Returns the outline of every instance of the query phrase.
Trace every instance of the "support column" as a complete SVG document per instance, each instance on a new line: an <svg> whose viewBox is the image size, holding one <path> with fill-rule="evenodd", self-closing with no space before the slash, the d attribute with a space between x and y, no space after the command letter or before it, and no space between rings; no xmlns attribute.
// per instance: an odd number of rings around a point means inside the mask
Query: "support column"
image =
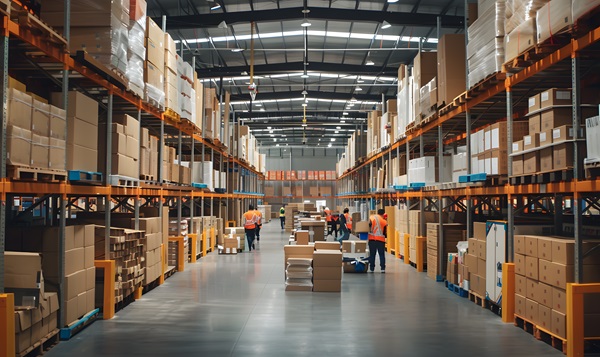
<svg viewBox="0 0 600 357"><path fill-rule="evenodd" d="M583 251L581 234L582 228L582 204L581 195L575 191L573 198L574 235L575 244L574 251L574 282L579 283L583 282ZM580 121L581 114L580 105L580 74L578 53L574 53L572 57L572 97L573 131L577 139L579 137ZM577 142L573 142L573 165L574 181L580 180L580 171L579 166L581 165L580 160L581 156L579 152L579 146Z"/></svg>
<svg viewBox="0 0 600 357"><path fill-rule="evenodd" d="M512 152L513 132L513 108L511 87L507 87L506 92L507 120L507 144L508 166L508 176L510 177L513 175L512 168L513 157L511 156ZM507 221L508 229L506 233L506 258L505 260L507 263L514 262L514 213L513 196L508 193L507 199L508 203L507 207L508 211Z"/></svg>
<svg viewBox="0 0 600 357"><path fill-rule="evenodd" d="M0 55L2 58L2 66L0 70L0 94L2 102L1 121L1 141L2 155L0 155L0 180L6 179L6 155L7 151L6 144L7 138L6 134L7 128L7 99L8 77L8 49L9 37L8 30L4 30L7 31L0 38ZM4 263L5 241L6 207L7 203L6 196L2 195L0 206L0 293L4 292L5 283L4 278ZM13 350L14 348L14 337L13 339Z"/></svg>
<svg viewBox="0 0 600 357"><path fill-rule="evenodd" d="M444 268L447 258L444 254L444 248L445 244L444 233L443 226L444 228L443 215L443 198L441 192L438 197L438 220L439 224L438 239L438 264L439 274L435 274L440 276L444 276L445 272ZM443 171L443 128L441 124L438 127L438 176L440 183L443 181L442 173ZM440 280L437 276L435 280ZM438 26L439 24L439 17L438 19Z"/></svg>
<svg viewBox="0 0 600 357"><path fill-rule="evenodd" d="M426 226L424 210L425 210L425 201L423 197L421 197L420 202L420 222L421 234L423 237L426 233ZM419 138L419 148L420 158L424 157L424 139L422 135Z"/></svg>

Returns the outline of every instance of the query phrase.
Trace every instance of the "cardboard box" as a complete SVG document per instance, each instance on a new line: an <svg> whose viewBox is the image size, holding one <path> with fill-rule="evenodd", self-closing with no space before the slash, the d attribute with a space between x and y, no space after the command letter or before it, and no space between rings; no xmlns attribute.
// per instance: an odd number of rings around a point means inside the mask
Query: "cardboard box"
<svg viewBox="0 0 600 357"><path fill-rule="evenodd" d="M556 288L558 287L553 287L552 302L552 309L559 312L563 314L566 314L567 309L566 302L566 292L564 289Z"/></svg>
<svg viewBox="0 0 600 357"><path fill-rule="evenodd" d="M31 129L32 121L33 98L29 95L16 89L11 88L8 92L7 120L7 124L12 125L29 130Z"/></svg>
<svg viewBox="0 0 600 357"><path fill-rule="evenodd" d="M525 254L531 257L538 257L538 241L537 236L533 236L529 235L525 237L525 246L526 252Z"/></svg>
<svg viewBox="0 0 600 357"><path fill-rule="evenodd" d="M573 129L572 125L563 125L552 130L552 139L554 143L575 139L575 132ZM577 138L583 138L583 128L580 128Z"/></svg>
<svg viewBox="0 0 600 357"><path fill-rule="evenodd" d="M526 236L522 235L514 235L514 245L515 253L522 254L526 254Z"/></svg>
<svg viewBox="0 0 600 357"><path fill-rule="evenodd" d="M6 154L7 164L29 166L31 161L31 150L32 148L31 143L32 135L30 130L10 125L7 128L7 141L6 146L7 152Z"/></svg>
<svg viewBox="0 0 600 357"><path fill-rule="evenodd" d="M527 150L539 147L539 133L534 133L536 134L527 135L523 137L523 144L524 150Z"/></svg>
<svg viewBox="0 0 600 357"><path fill-rule="evenodd" d="M533 322L537 324L539 321L538 314L539 304L535 301L528 298L527 300L526 298L526 316L525 316L528 320Z"/></svg>
<svg viewBox="0 0 600 357"><path fill-rule="evenodd" d="M33 102L33 106L31 124L31 129L32 133L42 136L50 136L50 105L39 101L34 99Z"/></svg>
<svg viewBox="0 0 600 357"><path fill-rule="evenodd" d="M337 242L331 242L317 241L319 242L315 242L314 246L316 251L323 250L327 250L340 251L340 244Z"/></svg>
<svg viewBox="0 0 600 357"><path fill-rule="evenodd" d="M572 108L555 108L546 111L541 114L541 131L551 130L560 126L572 124L573 121L572 116Z"/></svg>
<svg viewBox="0 0 600 357"><path fill-rule="evenodd" d="M49 160L49 138L47 137L32 134L31 149L31 155L30 166L37 168L48 168Z"/></svg>
<svg viewBox="0 0 600 357"><path fill-rule="evenodd" d="M573 166L573 158L574 160L573 151L573 143L562 143L564 144L555 145L553 149L553 166L555 170L567 169Z"/></svg>
<svg viewBox="0 0 600 357"><path fill-rule="evenodd" d="M313 291L316 292L340 292L341 290L341 280L314 280L313 283ZM341 264L340 267L341 269Z"/></svg>
<svg viewBox="0 0 600 357"><path fill-rule="evenodd" d="M465 62L465 55L464 51L456 51L456 48L464 47L465 41L464 34L446 34L441 37L438 43L437 60L438 104L440 105L443 103L449 104L456 97L466 90L464 64L462 67L460 64Z"/></svg>
<svg viewBox="0 0 600 357"><path fill-rule="evenodd" d="M482 240L478 240L478 249L477 247L478 258L484 260L486 259L486 251L487 253L486 245L486 241Z"/></svg>
<svg viewBox="0 0 600 357"><path fill-rule="evenodd" d="M526 298L536 300L537 296L536 297L539 282L538 281L534 279L526 278Z"/></svg>
<svg viewBox="0 0 600 357"><path fill-rule="evenodd" d="M145 58L147 62L151 64L154 68L158 68L162 72L165 65L165 54L163 44L161 41L156 41L152 39L148 38L145 40L146 50L146 56Z"/></svg>
<svg viewBox="0 0 600 357"><path fill-rule="evenodd" d="M524 172L524 155L516 155L518 156L513 156L512 169L512 173L514 176L518 175L522 175Z"/></svg>
<svg viewBox="0 0 600 357"><path fill-rule="evenodd" d="M534 114L529 117L528 122L529 131L529 135L533 136L541 131L541 115L539 114Z"/></svg>
<svg viewBox="0 0 600 357"><path fill-rule="evenodd" d="M474 238L480 241L486 241L487 233L486 222L473 222L473 232ZM485 255L485 251L484 249L484 253Z"/></svg>
<svg viewBox="0 0 600 357"><path fill-rule="evenodd" d="M164 76L163 72L159 67L155 65L150 62L145 62L144 78L144 82L158 89L162 89L164 85Z"/></svg>
<svg viewBox="0 0 600 357"><path fill-rule="evenodd" d="M515 298L515 314L519 315L521 317L525 317L526 315L526 297L516 293Z"/></svg>
<svg viewBox="0 0 600 357"><path fill-rule="evenodd" d="M525 256L521 254L515 253L515 273L524 276L526 276L527 265L526 262L526 256Z"/></svg>
<svg viewBox="0 0 600 357"><path fill-rule="evenodd" d="M86 148L94 150L98 150L98 127L90 122L74 117L69 117L67 120L67 143L73 145L77 145Z"/></svg>
<svg viewBox="0 0 600 357"><path fill-rule="evenodd" d="M477 249L478 243L478 242L476 238L468 238L467 243L468 241L468 254L474 255L476 258L478 255Z"/></svg>
<svg viewBox="0 0 600 357"><path fill-rule="evenodd" d="M553 88L541 93L540 94L540 108L544 108L561 105L572 105L571 89L563 89Z"/></svg>
<svg viewBox="0 0 600 357"><path fill-rule="evenodd" d="M475 256L471 254L467 254L466 257L466 264L468 267L471 274L478 274L478 261L477 263L478 258Z"/></svg>
<svg viewBox="0 0 600 357"><path fill-rule="evenodd" d="M92 149L81 146L75 144L71 144L67 143L67 162L66 164L67 170L78 170L96 172L98 171L98 153L96 149Z"/></svg>
<svg viewBox="0 0 600 357"><path fill-rule="evenodd" d="M477 273L481 276L485 276L486 274L486 261L478 258L477 261Z"/></svg>
<svg viewBox="0 0 600 357"><path fill-rule="evenodd" d="M523 140L521 140L513 142L512 148L512 152L515 153L522 151L523 151Z"/></svg>
<svg viewBox="0 0 600 357"><path fill-rule="evenodd" d="M513 59L537 43L536 36L535 17L530 17L518 25L515 29L505 36L505 56L507 61Z"/></svg>
<svg viewBox="0 0 600 357"><path fill-rule="evenodd" d="M552 316L551 328L552 328L551 332L556 335L562 338L566 338L566 314L562 312L556 310L552 310L551 316Z"/></svg>
<svg viewBox="0 0 600 357"><path fill-rule="evenodd" d="M539 326L548 331L550 331L552 327L551 328L552 320L552 309L548 307L541 304L539 304L538 307L538 326Z"/></svg>
<svg viewBox="0 0 600 357"><path fill-rule="evenodd" d="M341 267L343 257L341 251L332 251L328 250L326 251L315 251L313 255L313 266L315 267L319 266L326 267Z"/></svg>
<svg viewBox="0 0 600 357"><path fill-rule="evenodd" d="M33 289L40 288L40 273L42 270L42 260L39 253L35 253L15 252L5 251L4 256L4 269L5 287L12 288L29 288Z"/></svg>
<svg viewBox="0 0 600 357"><path fill-rule="evenodd" d="M553 292L554 288L551 286L544 283L539 283L538 285L538 289L536 295L536 301L550 310L553 306L552 300L553 296Z"/></svg>
<svg viewBox="0 0 600 357"><path fill-rule="evenodd" d="M75 298L82 292L84 292L86 287L86 270L81 270L74 273L65 276L65 298L68 300Z"/></svg>
<svg viewBox="0 0 600 357"><path fill-rule="evenodd" d="M309 241L309 231L307 230L299 230L301 231L296 231L295 236L296 240L296 244L301 245L308 245Z"/></svg>
<svg viewBox="0 0 600 357"><path fill-rule="evenodd" d="M98 102L86 96L78 91L70 91L68 95L68 107L67 112L70 119L74 117L87 122L96 126L98 126ZM62 93L52 93L51 97L51 101L54 105L61 106L62 104Z"/></svg>
<svg viewBox="0 0 600 357"><path fill-rule="evenodd" d="M552 129L548 129L550 130L546 130L539 133L539 145L540 147L547 146L552 143Z"/></svg>
<svg viewBox="0 0 600 357"><path fill-rule="evenodd" d="M527 281L526 277L518 274L516 274L515 277L515 290L516 294L520 295L525 296L527 295L526 290L527 292Z"/></svg>
<svg viewBox="0 0 600 357"><path fill-rule="evenodd" d="M355 233L367 233L370 231L369 226L369 222L367 221L360 221L354 223L354 229Z"/></svg>
<svg viewBox="0 0 600 357"><path fill-rule="evenodd" d="M552 147L548 147L539 151L540 159L540 170L541 172L545 172L552 171L553 167L553 149Z"/></svg>
<svg viewBox="0 0 600 357"><path fill-rule="evenodd" d="M541 259L548 260L548 261L552 260L552 241L555 239L544 237L540 237L536 240L538 240L538 257Z"/></svg>
<svg viewBox="0 0 600 357"><path fill-rule="evenodd" d="M313 272L313 280L341 280L342 274L342 269L340 264L340 267L331 267L319 266L315 266Z"/></svg>
<svg viewBox="0 0 600 357"><path fill-rule="evenodd" d="M540 99L540 94L536 94L538 95L533 96L528 99L528 111L531 112L532 112L541 108Z"/></svg>
<svg viewBox="0 0 600 357"><path fill-rule="evenodd" d="M313 286L312 285L300 286L290 285L286 285L285 291L311 291L313 290Z"/></svg>

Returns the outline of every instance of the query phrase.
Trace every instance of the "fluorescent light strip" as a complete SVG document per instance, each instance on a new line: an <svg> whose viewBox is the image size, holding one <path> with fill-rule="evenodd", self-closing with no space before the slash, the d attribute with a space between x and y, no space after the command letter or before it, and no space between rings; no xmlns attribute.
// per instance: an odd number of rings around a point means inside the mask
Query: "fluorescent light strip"
<svg viewBox="0 0 600 357"><path fill-rule="evenodd" d="M309 77L317 77L330 78L344 80L357 80L357 75L342 74L322 73L318 72L307 72ZM295 73L284 74L280 74L261 76L255 76L254 79L275 79L289 77L299 77L303 75L303 72L293 72ZM397 78L390 77L386 77L364 76L360 76L361 80L376 81L376 80L393 82L397 80ZM248 76L238 76L234 77L226 77L222 79L225 81L241 81L248 80L251 78ZM207 82L216 81L215 79L202 79L201 82ZM300 82L296 85L302 85Z"/></svg>
<svg viewBox="0 0 600 357"><path fill-rule="evenodd" d="M393 41L414 42L418 43L421 41L421 37L402 36L361 33L335 32L329 31L308 30L306 35L317 37L328 37L348 39L357 39L383 41ZM238 41L251 40L251 35L226 36L211 37L210 40L206 38L190 39L185 40L188 44L201 43L207 43L211 40L214 42ZM295 31L276 32L255 34L255 38L261 39L265 39L283 37L296 37L305 35L303 30ZM429 38L425 41L428 43L438 43L438 39L434 38ZM175 40L174 43L180 43L180 40Z"/></svg>

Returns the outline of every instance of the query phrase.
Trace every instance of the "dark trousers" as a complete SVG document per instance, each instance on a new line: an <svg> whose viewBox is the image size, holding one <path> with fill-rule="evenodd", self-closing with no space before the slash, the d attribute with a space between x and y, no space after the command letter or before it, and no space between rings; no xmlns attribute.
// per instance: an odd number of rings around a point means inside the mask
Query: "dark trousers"
<svg viewBox="0 0 600 357"><path fill-rule="evenodd" d="M370 270L374 272L375 266L375 256L377 252L379 255L380 264L381 270L385 270L385 242L378 241L374 240L369 240L368 242L370 254L369 258L369 262Z"/></svg>
<svg viewBox="0 0 600 357"><path fill-rule="evenodd" d="M332 235L334 232L335 234L335 238L337 238L338 234L338 222L334 221L329 221L328 224L328 231L327 235Z"/></svg>
<svg viewBox="0 0 600 357"><path fill-rule="evenodd" d="M339 241L341 245L342 241L347 240L349 239L350 233L348 229L344 225L340 225L340 228L341 236L339 240Z"/></svg>
<svg viewBox="0 0 600 357"><path fill-rule="evenodd" d="M255 235L258 242L260 239L260 234L261 226L259 226L257 224L255 231Z"/></svg>
<svg viewBox="0 0 600 357"><path fill-rule="evenodd" d="M252 246L255 238L255 229L245 229L245 232L249 250L250 251L252 250Z"/></svg>
<svg viewBox="0 0 600 357"><path fill-rule="evenodd" d="M284 229L285 223L285 217L283 216L284 217L280 217L281 227L281 229Z"/></svg>

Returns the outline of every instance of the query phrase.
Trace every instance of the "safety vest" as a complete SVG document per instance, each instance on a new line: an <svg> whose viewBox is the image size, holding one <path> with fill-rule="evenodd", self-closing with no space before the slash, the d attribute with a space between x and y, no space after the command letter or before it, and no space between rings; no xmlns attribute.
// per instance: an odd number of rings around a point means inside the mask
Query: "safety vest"
<svg viewBox="0 0 600 357"><path fill-rule="evenodd" d="M243 215L244 217L244 222L245 220L244 227L246 229L255 229L256 227L257 218L255 212L256 211L248 211Z"/></svg>
<svg viewBox="0 0 600 357"><path fill-rule="evenodd" d="M371 231L368 236L368 239L378 241L385 242L384 230L387 225L387 221L382 217L378 215L375 215L370 217L371 225Z"/></svg>
<svg viewBox="0 0 600 357"><path fill-rule="evenodd" d="M346 219L346 227L350 230L352 230L352 218L350 214L349 213L345 213L344 215Z"/></svg>
<svg viewBox="0 0 600 357"><path fill-rule="evenodd" d="M326 220L327 222L331 222L332 219L331 212L330 210L324 210L325 216L326 216Z"/></svg>
<svg viewBox="0 0 600 357"><path fill-rule="evenodd" d="M280 210L280 217L285 217L285 209L282 207Z"/></svg>
<svg viewBox="0 0 600 357"><path fill-rule="evenodd" d="M331 216L333 221L338 221L339 219L339 215L333 215Z"/></svg>
<svg viewBox="0 0 600 357"><path fill-rule="evenodd" d="M253 211L255 212L257 219L257 224L262 224L262 213L258 210Z"/></svg>

